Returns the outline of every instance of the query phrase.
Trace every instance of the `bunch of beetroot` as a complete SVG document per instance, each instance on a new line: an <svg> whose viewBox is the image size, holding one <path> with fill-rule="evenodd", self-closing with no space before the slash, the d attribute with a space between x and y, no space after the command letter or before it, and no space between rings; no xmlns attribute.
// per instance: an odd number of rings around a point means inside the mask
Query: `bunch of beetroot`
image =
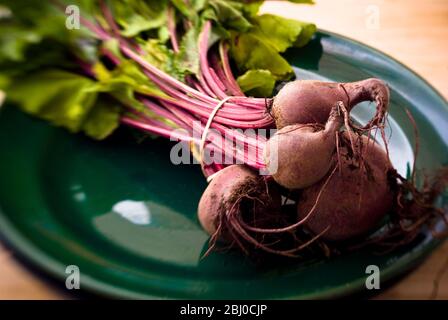
<svg viewBox="0 0 448 320"><path fill-rule="evenodd" d="M444 190L448 176L446 169L439 172L432 181L427 181L421 191L416 188L414 178L407 180L399 175L390 162L384 130L389 102L389 90L385 83L376 78L352 83L329 83L313 81L296 81L288 83L270 102L268 113L274 118L278 131L266 142L264 149L264 162L271 175L261 175L255 170L244 165L232 165L218 172L205 191L199 203L198 216L203 227L211 235L210 248L214 248L220 243L238 247L246 253L261 251L296 258L303 249L318 246L326 255L331 252L330 248L351 248L373 243L384 246L393 247L410 242L418 235L423 226L430 226L440 216L446 219L442 210L436 208L433 204L439 194ZM376 106L375 116L364 126L359 126L352 122L350 115L352 108L362 101L374 101ZM377 132L381 133L385 147L380 146L374 139ZM375 233L387 219L386 227Z"/></svg>
<svg viewBox="0 0 448 320"><path fill-rule="evenodd" d="M447 169L417 189L414 175L408 180L400 176L390 163L384 127L387 119L390 90L379 79L369 79L352 83L328 83L313 81L296 81L288 83L274 98L267 99L276 83L290 80L294 70L281 55L287 48L304 46L316 30L314 25L257 13L262 1L151 1L74 1L83 11L79 19L84 29L61 37L60 30L66 30L66 1L29 2L25 11L20 1L7 1L12 15L5 25L22 33L32 29L32 39L23 43L16 54L7 53L6 58L18 59L0 74L7 97L24 111L75 132L84 132L95 139L105 139L122 123L147 133L188 143L194 156L202 165L204 175L210 182L199 204L198 214L201 224L211 236L211 249L219 242L238 247L248 254L260 251L295 257L302 250L316 245L327 253L330 246L341 248L341 242L360 240L355 244L376 243L397 245L411 241L423 227L431 225L439 215L445 218L444 213L433 205L448 180ZM350 117L351 110L361 101L373 101L376 106L375 114L365 126L356 125ZM277 128L272 136L253 135L240 131ZM386 217L390 220L384 233L368 237ZM385 148L375 141L378 132ZM214 155L213 161L206 161L209 153ZM55 35L47 23L54 23ZM260 170L269 174L260 176Z"/></svg>

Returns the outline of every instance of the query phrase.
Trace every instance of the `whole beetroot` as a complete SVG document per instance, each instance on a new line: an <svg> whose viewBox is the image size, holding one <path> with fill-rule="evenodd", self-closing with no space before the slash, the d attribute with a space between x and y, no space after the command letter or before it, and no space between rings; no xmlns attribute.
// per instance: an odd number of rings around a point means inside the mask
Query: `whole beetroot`
<svg viewBox="0 0 448 320"><path fill-rule="evenodd" d="M389 90L386 84L381 80L374 78L348 83L335 83L310 80L298 80L287 83L279 92L273 100L270 112L275 120L277 130L286 126L296 124L308 124L313 123L326 124L332 108L337 101L342 101L349 112L357 104L363 101L375 101L377 112L375 116L366 127L376 124L383 119L388 108L389 100Z"/></svg>
<svg viewBox="0 0 448 320"><path fill-rule="evenodd" d="M339 103L334 105L331 114L326 123L325 127L314 124L307 124L289 125L279 130L268 141L265 148L265 162L270 170L275 181L282 186L288 189L299 189L307 187L315 183L327 174L331 167L333 154L336 147L336 136L343 123L342 116Z"/></svg>
<svg viewBox="0 0 448 320"><path fill-rule="evenodd" d="M256 171L243 165L231 165L218 172L204 192L200 200L198 208L198 218L203 228L211 237L211 249L219 241L235 245L247 253L250 247L255 247L273 253L280 253L263 243L263 234L252 235L246 226L257 227L271 227L277 225L281 217L281 196L276 186L271 182L267 181L266 177L258 175Z"/></svg>
<svg viewBox="0 0 448 320"><path fill-rule="evenodd" d="M308 229L317 234L328 228L328 229L321 237L326 240L345 240L362 235L372 230L391 209L394 202L394 187L389 178L389 174L393 169L386 153L377 143L365 136L359 137L355 146L358 150L354 153L348 141L348 137L344 135L342 139L344 143L333 157L333 163L334 169L320 181L308 188L304 189L298 202L298 210L299 220L306 219L304 224Z"/></svg>

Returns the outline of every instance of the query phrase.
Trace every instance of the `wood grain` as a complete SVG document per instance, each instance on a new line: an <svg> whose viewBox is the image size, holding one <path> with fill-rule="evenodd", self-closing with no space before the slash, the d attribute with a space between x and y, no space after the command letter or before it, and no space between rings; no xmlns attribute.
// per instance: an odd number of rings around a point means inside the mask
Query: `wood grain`
<svg viewBox="0 0 448 320"><path fill-rule="evenodd" d="M427 80L448 99L448 86L446 80L448 72L448 1L444 0L421 1L403 0L316 0L316 5L312 6L291 4L284 1L269 1L262 7L262 11L281 15L291 18L315 22L320 28L344 35L368 44L392 56L408 66ZM60 289L48 284L46 280L34 274L15 259L13 254L0 245L0 299L61 299L73 297ZM442 268L447 269L448 243L446 243L429 257L423 265L405 277L401 281L375 297L377 299L428 299L432 297L436 276ZM437 299L448 299L448 274L440 274ZM378 23L371 19L378 15Z"/></svg>

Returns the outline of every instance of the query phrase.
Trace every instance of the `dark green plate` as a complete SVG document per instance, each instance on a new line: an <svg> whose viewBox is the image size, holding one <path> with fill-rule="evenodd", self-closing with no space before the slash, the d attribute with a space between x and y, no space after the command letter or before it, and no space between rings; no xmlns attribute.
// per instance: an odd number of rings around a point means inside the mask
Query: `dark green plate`
<svg viewBox="0 0 448 320"><path fill-rule="evenodd" d="M366 267L373 264L380 268L382 282L400 274L416 264L438 244L429 234L399 252L378 256L366 250L328 260L301 262L272 261L260 266L236 252L220 252L201 260L209 238L201 229L196 218L196 204L206 184L197 166L173 166L170 161L170 143L161 139L149 140L137 145L130 131L124 128L107 141L96 142L80 135L73 135L23 114L13 107L5 106L0 115L0 233L9 244L34 264L65 282L67 265L77 265L81 272L81 288L110 296L130 298L279 298L317 298L341 296L364 289ZM392 91L391 120L392 133L391 150L395 164L403 174L412 159L413 130L403 109L409 108L417 120L423 141L418 166L432 169L448 162L448 107L446 101L427 83L407 68L380 52L336 35L321 33L306 49L288 52L288 58L296 67L299 78L319 78L337 81L350 81L370 77L378 77L388 81ZM360 122L369 117L369 105L357 107L356 116Z"/></svg>

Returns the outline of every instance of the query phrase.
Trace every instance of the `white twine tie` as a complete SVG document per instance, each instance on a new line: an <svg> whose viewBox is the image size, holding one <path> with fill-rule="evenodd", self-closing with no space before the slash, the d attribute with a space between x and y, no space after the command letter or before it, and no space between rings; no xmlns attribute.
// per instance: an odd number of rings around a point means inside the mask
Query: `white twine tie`
<svg viewBox="0 0 448 320"><path fill-rule="evenodd" d="M202 164L203 162L203 156L206 139L212 123L214 118L219 110L231 97L229 96L219 102L215 107L211 113L208 119L201 137L200 148L200 160ZM208 183L215 177L218 172L216 172L208 177L207 180Z"/></svg>

